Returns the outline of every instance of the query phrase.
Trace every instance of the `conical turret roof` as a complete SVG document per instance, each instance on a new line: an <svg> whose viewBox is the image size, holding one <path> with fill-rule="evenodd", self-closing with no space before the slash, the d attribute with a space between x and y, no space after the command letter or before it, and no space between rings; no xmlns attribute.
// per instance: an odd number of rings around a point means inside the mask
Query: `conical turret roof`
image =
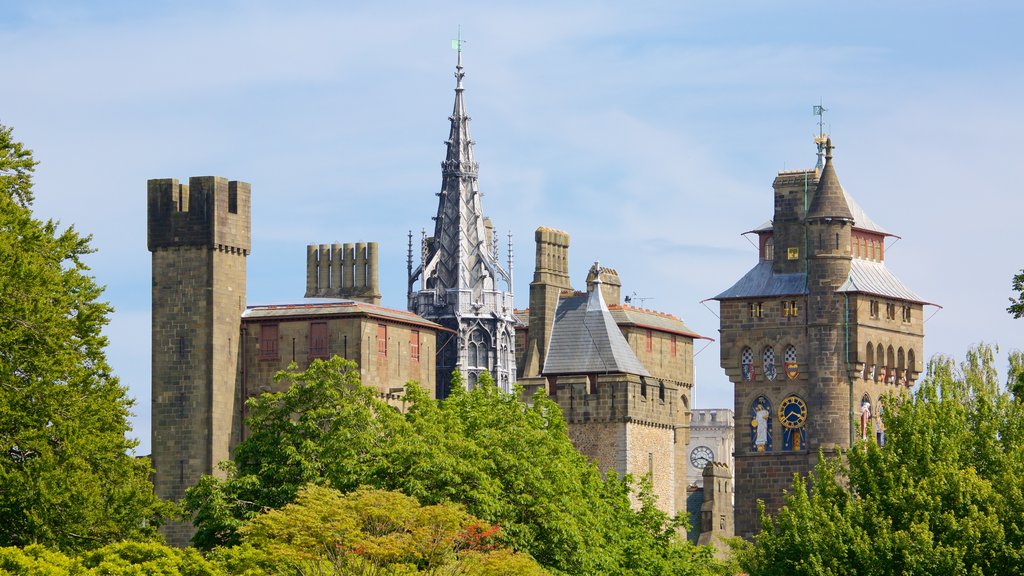
<svg viewBox="0 0 1024 576"><path fill-rule="evenodd" d="M808 209L806 218L810 220L823 219L838 219L853 222L853 216L845 194L837 176L832 161L832 145L830 137L826 142L826 160L815 193Z"/></svg>

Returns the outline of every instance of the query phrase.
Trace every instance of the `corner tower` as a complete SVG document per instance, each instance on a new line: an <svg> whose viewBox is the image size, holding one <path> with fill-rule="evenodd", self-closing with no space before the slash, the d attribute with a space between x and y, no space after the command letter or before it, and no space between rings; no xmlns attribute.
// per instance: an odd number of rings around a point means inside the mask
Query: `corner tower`
<svg viewBox="0 0 1024 576"><path fill-rule="evenodd" d="M806 475L815 466L819 451L829 457L861 440L885 441L879 425L879 399L888 393L900 393L913 384L919 374L924 342L923 307L928 304L891 273L884 263L885 239L895 236L875 223L841 186L834 164L831 140L823 140L826 159L821 168L780 172L774 180L774 219L751 231L759 236L759 262L731 287L714 298L720 302L721 365L734 385L735 435L735 534L749 538L759 530L757 500L763 500L771 514L777 512L794 474Z"/></svg>
<svg viewBox="0 0 1024 576"><path fill-rule="evenodd" d="M469 117L464 103L463 70L460 47L456 69L455 100L445 159L442 163L442 183L433 236L423 238L421 249L422 259L419 267L412 268L412 241L410 232L408 294L410 310L455 332L453 336L438 343L437 376L437 397L447 397L452 370L458 368L465 377L467 385L473 386L481 373L489 371L502 390L510 391L516 377L512 280L511 239L509 243L509 262L507 271L497 261L497 244L493 238L489 221L483 215L477 179L478 165L474 159ZM420 282L419 290L413 289L417 278ZM499 288L502 282L508 289Z"/></svg>
<svg viewBox="0 0 1024 576"><path fill-rule="evenodd" d="M239 428L236 386L241 315L246 305L246 258L250 250L250 184L218 177L192 177L187 186L174 179L148 180L148 248L152 255L152 452L156 493L161 498L177 501L203 474L213 474L218 463L228 459ZM190 523L170 523L162 529L170 544L186 546L194 531Z"/></svg>

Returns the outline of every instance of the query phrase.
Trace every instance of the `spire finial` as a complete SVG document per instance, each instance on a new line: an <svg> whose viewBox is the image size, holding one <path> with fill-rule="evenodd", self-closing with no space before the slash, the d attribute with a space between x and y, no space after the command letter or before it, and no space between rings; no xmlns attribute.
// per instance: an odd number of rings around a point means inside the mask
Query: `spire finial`
<svg viewBox="0 0 1024 576"><path fill-rule="evenodd" d="M830 162L833 158L833 154L832 152L834 147L830 137L827 136L825 146L826 157L826 162Z"/></svg>
<svg viewBox="0 0 1024 576"><path fill-rule="evenodd" d="M455 77L456 75L457 83L456 89L462 89L462 80L464 76L462 61L462 47L465 41L461 37L461 25L459 25L457 39L452 39L452 48L457 50L457 63Z"/></svg>

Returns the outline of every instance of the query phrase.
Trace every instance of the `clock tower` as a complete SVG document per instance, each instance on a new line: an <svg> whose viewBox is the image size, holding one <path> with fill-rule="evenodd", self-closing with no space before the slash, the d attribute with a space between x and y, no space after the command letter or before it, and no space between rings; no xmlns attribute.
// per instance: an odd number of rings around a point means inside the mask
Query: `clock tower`
<svg viewBox="0 0 1024 576"><path fill-rule="evenodd" d="M734 385L735 435L735 519L737 535L749 538L758 531L757 500L763 500L772 514L782 505L783 491L789 489L794 474L806 475L815 465L819 452L831 457L861 439L882 439L879 430L879 399L887 393L899 393L913 385L919 375L924 351L923 308L928 303L902 283L885 265L886 240L896 236L874 222L841 186L835 167L831 139L822 138L825 161L821 168L779 172L774 181L774 218L747 233L758 235L759 261L735 284L714 298L720 302L721 365Z"/></svg>

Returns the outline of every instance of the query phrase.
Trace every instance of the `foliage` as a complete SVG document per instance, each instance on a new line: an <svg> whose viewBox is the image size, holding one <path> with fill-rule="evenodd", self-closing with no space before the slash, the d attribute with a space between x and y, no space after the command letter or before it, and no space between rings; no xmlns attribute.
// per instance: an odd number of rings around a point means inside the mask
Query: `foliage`
<svg viewBox="0 0 1024 576"><path fill-rule="evenodd" d="M98 299L103 289L89 276L82 257L90 253L89 238L69 228L59 232L57 222L36 220L31 213L31 174L36 166L30 151L12 139L10 128L0 126L0 367L0 545L46 544L65 550L81 550L124 538L153 536L158 518L169 511L153 496L149 462L125 455L135 444L125 438L131 401L112 373L104 354L106 339L100 333L112 308Z"/></svg>
<svg viewBox="0 0 1024 576"><path fill-rule="evenodd" d="M1007 381L1007 386L1013 396L1020 401L1024 401L1024 351L1016 350L1008 353L1008 361L1009 365Z"/></svg>
<svg viewBox="0 0 1024 576"><path fill-rule="evenodd" d="M194 549L181 550L152 542L133 542L128 541L110 544L98 549L82 553L80 557L69 557L58 551L39 545L31 545L21 549L13 547L0 548L0 573L30 576L132 576L144 574L148 576L217 576L228 574L214 564L206 560Z"/></svg>
<svg viewBox="0 0 1024 576"><path fill-rule="evenodd" d="M1011 305L1006 309L1012 316L1017 319L1024 317L1024 268L1021 272L1014 276L1011 286L1012 291L1018 295L1017 298L1010 297Z"/></svg>
<svg viewBox="0 0 1024 576"><path fill-rule="evenodd" d="M249 567L273 573L321 574L386 573L409 574L546 574L529 556L513 553L480 536L482 532L497 533L467 513L461 506L449 503L421 507L413 498L394 492L362 488L345 495L334 489L312 485L300 490L295 502L257 516L241 529L243 543L252 560Z"/></svg>
<svg viewBox="0 0 1024 576"><path fill-rule="evenodd" d="M194 513L199 531L195 543L204 547L237 543L249 529L238 528L265 508L279 508L292 501L305 484L327 485L346 494L364 485L403 493L428 506L450 502L462 504L469 513L501 528L500 544L530 555L551 572L575 574L691 574L713 565L709 549L693 547L678 537L677 523L656 508L649 487L610 474L604 479L596 467L572 447L559 407L541 394L528 406L514 395L502 393L485 374L472 391L465 391L457 375L449 398L439 402L412 383L407 388L404 415L376 399L375 392L360 385L355 364L336 358L326 362L314 362L306 372L285 372L278 376L293 383L286 391L250 399L249 437L238 447L236 466L227 480L208 478L186 495L187 508ZM634 510L631 495L641 504Z"/></svg>
<svg viewBox="0 0 1024 576"><path fill-rule="evenodd" d="M740 552L740 564L753 575L790 574L1008 574L1024 572L1024 485L1019 481L1024 473L1024 405L998 386L992 347L981 345L970 350L959 367L951 358L938 356L929 363L928 373L913 394L887 398L884 416L887 440L882 448L869 441L859 443L842 458L821 461L813 476L813 495L803 479L796 478L785 505L773 519L762 511L762 530L752 546Z"/></svg>

